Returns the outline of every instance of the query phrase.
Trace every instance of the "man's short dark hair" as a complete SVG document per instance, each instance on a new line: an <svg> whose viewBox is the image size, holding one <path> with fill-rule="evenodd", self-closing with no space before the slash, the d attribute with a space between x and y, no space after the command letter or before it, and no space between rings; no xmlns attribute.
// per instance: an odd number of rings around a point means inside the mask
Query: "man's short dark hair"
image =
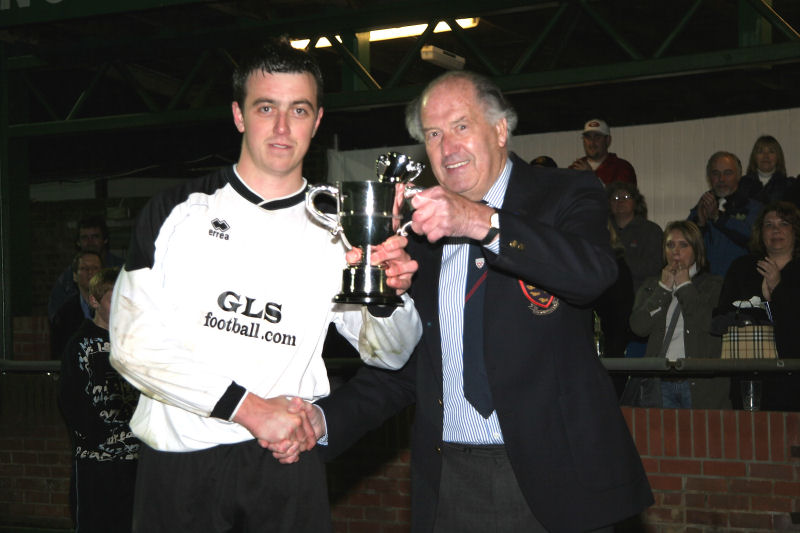
<svg viewBox="0 0 800 533"><path fill-rule="evenodd" d="M323 81L320 69L316 61L309 52L294 48L286 37L273 39L258 48L242 60L235 69L233 75L233 99L243 108L246 97L246 84L250 75L259 71L265 73L294 73L298 74L307 73L311 74L315 79L317 92L317 108L322 107L323 91Z"/></svg>
<svg viewBox="0 0 800 533"><path fill-rule="evenodd" d="M99 253L92 251L87 250L77 252L73 258L71 265L71 269L74 274L78 272L80 259L87 255L95 255L99 260L102 268L104 262L102 257Z"/></svg>
<svg viewBox="0 0 800 533"><path fill-rule="evenodd" d="M90 215L82 218L78 221L75 240L76 240L76 246L80 237L80 232L82 229L93 228L99 228L101 233L102 239L104 241L108 240L109 236L109 230L105 218L100 215Z"/></svg>

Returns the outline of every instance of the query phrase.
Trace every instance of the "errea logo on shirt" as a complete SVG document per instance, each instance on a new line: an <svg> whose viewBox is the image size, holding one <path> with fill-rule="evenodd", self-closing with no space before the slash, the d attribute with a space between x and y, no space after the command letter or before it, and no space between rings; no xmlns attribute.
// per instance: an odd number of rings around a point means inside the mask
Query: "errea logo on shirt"
<svg viewBox="0 0 800 533"><path fill-rule="evenodd" d="M230 229L230 225L226 221L215 218L215 219L211 221L211 226L212 228L208 230L208 235L214 237L225 240L229 240L230 236L226 233Z"/></svg>

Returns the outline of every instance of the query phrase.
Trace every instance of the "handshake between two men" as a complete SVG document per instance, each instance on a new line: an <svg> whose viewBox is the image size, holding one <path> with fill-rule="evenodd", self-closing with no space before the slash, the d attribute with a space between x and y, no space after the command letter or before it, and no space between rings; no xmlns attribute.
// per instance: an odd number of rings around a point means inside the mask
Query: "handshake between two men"
<svg viewBox="0 0 800 533"><path fill-rule="evenodd" d="M248 429L262 447L269 449L280 462L289 464L299 460L299 454L312 448L320 438L326 434L325 422L321 410L309 402L297 397L278 397L265 399L248 392L233 420ZM492 208L449 191L440 186L417 191L411 199L413 210L410 229L420 235L425 235L429 242L435 242L444 237L469 237L481 241L489 231L491 215L495 212ZM409 289L418 265L407 252L408 238L395 234L379 245L372 247L370 260L373 265L383 265L386 275L386 284L400 295ZM404 186L397 183L395 198L395 230L399 227L400 213L406 200ZM361 260L362 252L359 248L353 248L346 253L346 259L349 264L356 264Z"/></svg>

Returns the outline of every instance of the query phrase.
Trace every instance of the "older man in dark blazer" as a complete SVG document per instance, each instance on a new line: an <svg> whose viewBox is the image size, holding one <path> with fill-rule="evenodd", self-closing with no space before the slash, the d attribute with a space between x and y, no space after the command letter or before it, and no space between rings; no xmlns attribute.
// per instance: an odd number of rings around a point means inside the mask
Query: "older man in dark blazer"
<svg viewBox="0 0 800 533"><path fill-rule="evenodd" d="M407 125L413 137L423 141L439 185L415 195L408 254L420 265L411 290L424 325L423 337L406 367L394 373L365 368L331 396L319 402L327 421L327 455L334 456L395 412L416 401L412 448L412 522L414 532L555 531L611 531L614 523L643 511L653 500L645 472L617 403L610 378L594 352L588 305L614 281L617 271L607 232L607 202L601 185L591 173L532 167L507 150L516 115L497 88L485 78L466 72L450 72L433 81L407 111ZM468 301L479 293L483 299L476 319ZM473 270L479 280L472 286Z"/></svg>

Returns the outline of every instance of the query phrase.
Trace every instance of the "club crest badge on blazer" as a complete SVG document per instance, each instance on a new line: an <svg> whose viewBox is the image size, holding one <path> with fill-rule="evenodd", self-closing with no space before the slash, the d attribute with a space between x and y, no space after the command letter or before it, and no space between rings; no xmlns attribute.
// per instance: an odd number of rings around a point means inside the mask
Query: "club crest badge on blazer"
<svg viewBox="0 0 800 533"><path fill-rule="evenodd" d="M552 313L560 306L560 301L554 296L530 284L525 283L522 279L518 281L523 293L530 303L529 308L534 315L547 315Z"/></svg>

